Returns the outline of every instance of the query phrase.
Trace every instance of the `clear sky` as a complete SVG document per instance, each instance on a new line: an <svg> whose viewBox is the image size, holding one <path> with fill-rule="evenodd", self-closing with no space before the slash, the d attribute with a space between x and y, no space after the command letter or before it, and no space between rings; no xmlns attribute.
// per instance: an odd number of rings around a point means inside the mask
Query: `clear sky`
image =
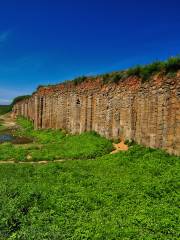
<svg viewBox="0 0 180 240"><path fill-rule="evenodd" d="M15 96L31 93L38 85L56 83L83 75L92 75L110 71L123 69L134 65L148 63L154 60L162 60L180 53L180 0L61 0L0 0L0 104L7 103Z"/></svg>

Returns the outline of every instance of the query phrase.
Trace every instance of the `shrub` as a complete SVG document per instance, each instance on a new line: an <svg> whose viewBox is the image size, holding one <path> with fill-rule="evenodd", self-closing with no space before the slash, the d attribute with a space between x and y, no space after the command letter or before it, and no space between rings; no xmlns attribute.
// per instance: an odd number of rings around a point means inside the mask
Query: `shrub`
<svg viewBox="0 0 180 240"><path fill-rule="evenodd" d="M170 72L165 75L169 78L173 78L176 77L177 73L175 72Z"/></svg>
<svg viewBox="0 0 180 240"><path fill-rule="evenodd" d="M108 83L110 80L110 74L105 74L103 75L102 76L102 80L104 84Z"/></svg>
<svg viewBox="0 0 180 240"><path fill-rule="evenodd" d="M126 71L127 77L131 76L135 76L140 77L141 71L142 71L142 67L138 66L137 66L133 68L130 68Z"/></svg>
<svg viewBox="0 0 180 240"><path fill-rule="evenodd" d="M175 74L179 69L180 71L180 57L172 57L165 62L157 61L153 62L153 63L142 66L139 65L128 69L129 70L117 72L114 73L101 75L104 84L111 82L118 83L119 81L124 79L128 77L135 76L141 78L142 82L144 82L151 78L154 74L161 73L159 72L164 73L170 77L173 77L177 74Z"/></svg>
<svg viewBox="0 0 180 240"><path fill-rule="evenodd" d="M171 57L171 59L170 57L166 63L165 62L166 73L173 72L177 72L180 68L180 57Z"/></svg>
<svg viewBox="0 0 180 240"><path fill-rule="evenodd" d="M82 77L75 78L73 81L74 84L77 85L85 81L87 78L86 76L80 76Z"/></svg>
<svg viewBox="0 0 180 240"><path fill-rule="evenodd" d="M144 81L148 79L154 74L155 74L164 70L165 64L162 62L158 62L158 61L151 64L147 65L146 66L141 68L140 76L142 79Z"/></svg>
<svg viewBox="0 0 180 240"><path fill-rule="evenodd" d="M116 83L120 83L118 82L120 81L125 77L125 73L123 72L118 72L114 74L113 73L112 79L111 77L112 82Z"/></svg>
<svg viewBox="0 0 180 240"><path fill-rule="evenodd" d="M103 83L106 84L110 82L117 83L126 77L126 73L123 71L119 71L121 72L114 72L110 74L107 74L101 75Z"/></svg>
<svg viewBox="0 0 180 240"><path fill-rule="evenodd" d="M127 72L126 71L128 77L131 76L135 76L139 77L144 81L148 79L154 74L162 71L165 67L165 63L158 61L156 62L155 62L151 64L143 66L137 66L133 68L128 69Z"/></svg>

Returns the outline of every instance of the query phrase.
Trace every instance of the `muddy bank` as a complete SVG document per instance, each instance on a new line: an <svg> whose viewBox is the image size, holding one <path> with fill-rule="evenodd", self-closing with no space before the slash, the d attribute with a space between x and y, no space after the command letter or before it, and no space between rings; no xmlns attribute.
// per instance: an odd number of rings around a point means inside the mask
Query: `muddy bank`
<svg viewBox="0 0 180 240"><path fill-rule="evenodd" d="M33 139L25 137L16 136L16 131L19 127L16 122L15 119L12 118L11 113L10 113L0 116L0 144L7 142L11 142L13 144L25 144L32 143L33 141Z"/></svg>

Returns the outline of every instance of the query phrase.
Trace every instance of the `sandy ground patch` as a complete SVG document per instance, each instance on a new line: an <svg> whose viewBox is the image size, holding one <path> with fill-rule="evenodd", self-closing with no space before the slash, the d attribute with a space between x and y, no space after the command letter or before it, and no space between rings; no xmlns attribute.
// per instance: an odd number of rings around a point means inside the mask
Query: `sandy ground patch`
<svg viewBox="0 0 180 240"><path fill-rule="evenodd" d="M115 148L116 149L109 154L114 154L120 151L127 151L128 149L128 145L125 144L124 141L121 141L121 142L117 144L113 144L113 145Z"/></svg>

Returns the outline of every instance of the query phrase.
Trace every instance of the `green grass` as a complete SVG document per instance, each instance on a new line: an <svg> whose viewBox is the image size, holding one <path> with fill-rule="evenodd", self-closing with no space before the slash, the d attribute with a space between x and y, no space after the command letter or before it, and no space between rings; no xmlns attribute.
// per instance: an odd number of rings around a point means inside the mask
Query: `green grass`
<svg viewBox="0 0 180 240"><path fill-rule="evenodd" d="M0 118L0 131L4 130L5 128L3 124L3 122Z"/></svg>
<svg viewBox="0 0 180 240"><path fill-rule="evenodd" d="M67 135L64 131L56 130L34 130L31 122L23 118L18 118L20 129L15 133L19 136L24 136L34 138L34 143L23 146L17 146L7 143L0 145L0 160L6 160L27 161L28 154L32 157L31 161L62 159L77 159L56 163L50 162L44 165L30 164L0 164L0 240L65 240L72 239L79 240L83 239L96 240L155 240L175 240L180 239L180 210L179 206L180 194L180 157L171 156L162 151L143 147L127 141L130 150L112 155L108 154L112 149L112 142L93 132L76 135Z"/></svg>
<svg viewBox="0 0 180 240"><path fill-rule="evenodd" d="M0 115L6 114L6 113L10 112L12 107L9 105L0 105Z"/></svg>
<svg viewBox="0 0 180 240"><path fill-rule="evenodd" d="M23 118L19 118L17 121L21 128L14 133L16 135L21 137L23 136L32 138L35 141L27 146L17 146L10 143L5 143L0 145L0 160L4 160L27 161L27 160L32 161L47 160L51 161L57 159L90 159L98 157L108 153L113 150L112 142L111 141L99 136L96 132L89 132L83 133L79 135L68 135L64 132L60 130L34 130L31 122Z"/></svg>
<svg viewBox="0 0 180 240"><path fill-rule="evenodd" d="M115 240L117 239L128 240L132 239L137 240L175 240L180 239L180 220L179 197L180 158L174 156L170 156L162 151L158 150L154 150L135 145L127 152L123 152L113 155L106 155L94 160L78 161L67 161L59 164L53 163L46 165L1 165L0 168L0 239L44 240L49 239L65 240L70 239Z"/></svg>

